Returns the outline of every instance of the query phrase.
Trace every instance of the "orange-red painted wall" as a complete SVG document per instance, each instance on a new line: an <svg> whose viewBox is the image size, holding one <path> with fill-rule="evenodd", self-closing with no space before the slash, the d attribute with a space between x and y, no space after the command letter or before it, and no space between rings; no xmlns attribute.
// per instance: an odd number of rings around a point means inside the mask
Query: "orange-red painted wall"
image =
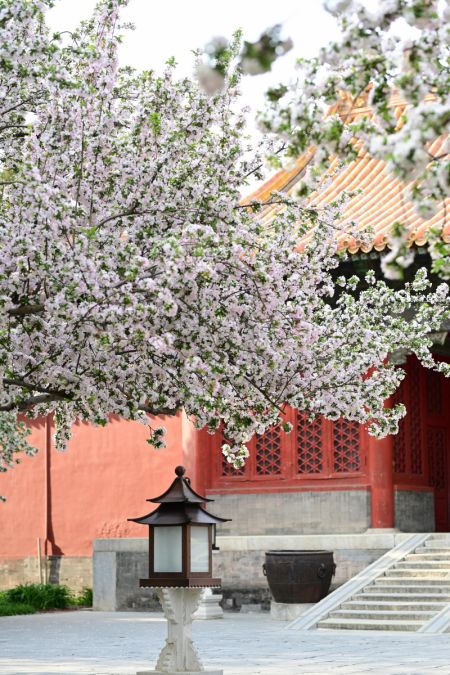
<svg viewBox="0 0 450 675"><path fill-rule="evenodd" d="M29 439L30 444L42 450L33 458L22 455L20 464L6 473L0 475L0 494L7 497L7 502L0 504L0 557L24 557L37 554L36 538L44 536L45 502L45 455L43 451L45 447L46 429L45 420L32 426L32 433Z"/></svg>
<svg viewBox="0 0 450 675"><path fill-rule="evenodd" d="M33 424L30 442L40 449L34 458L23 457L20 465L0 476L0 494L7 496L7 502L0 505L0 558L35 556L37 552L37 538L41 539L44 554L78 556L91 555L92 539L99 537L138 537L147 535L144 527L128 522L126 518L140 516L156 507L145 500L156 496L167 488L173 479L175 466L179 464L186 466L189 475L195 478L195 431L183 415L155 421L167 427L167 449L156 450L147 444L148 429L140 423L114 419L105 427L93 427L87 424L75 424L67 452L62 453L55 450L53 442L54 429L47 418Z"/></svg>

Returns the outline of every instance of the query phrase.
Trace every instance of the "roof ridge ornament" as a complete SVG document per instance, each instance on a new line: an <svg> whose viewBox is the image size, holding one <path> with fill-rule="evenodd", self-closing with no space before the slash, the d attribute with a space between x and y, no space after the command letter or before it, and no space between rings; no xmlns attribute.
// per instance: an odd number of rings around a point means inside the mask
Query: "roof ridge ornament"
<svg viewBox="0 0 450 675"><path fill-rule="evenodd" d="M185 476L186 470L184 466L179 465L175 469L176 477L168 489L164 493L157 497L146 500L153 503L178 503L182 502L193 503L201 503L214 501L196 492L191 486L190 478Z"/></svg>

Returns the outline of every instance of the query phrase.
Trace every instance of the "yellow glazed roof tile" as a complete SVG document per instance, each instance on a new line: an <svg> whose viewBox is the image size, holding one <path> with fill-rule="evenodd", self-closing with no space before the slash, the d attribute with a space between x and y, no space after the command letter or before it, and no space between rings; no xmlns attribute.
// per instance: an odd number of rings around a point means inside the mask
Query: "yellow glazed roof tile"
<svg viewBox="0 0 450 675"><path fill-rule="evenodd" d="M440 225L444 227L443 234L444 241L450 241L450 198L446 199L431 218L425 219L418 215L413 204L405 196L408 186L388 171L384 162L370 156L362 149L357 158L335 174L328 185L311 196L310 203L319 206L329 204L345 192L357 192L348 202L343 212L342 222L354 222L353 231L372 229L374 234L371 247L352 237L340 236L340 245L353 253L358 251L383 250L388 244L390 231L394 222L400 222L407 228L409 244L425 245L430 227ZM296 185L302 178L304 171L315 151L311 148L297 160L294 168L288 171L280 170L244 201L254 200L267 201L274 190L294 195ZM393 95L392 102L398 120L406 105ZM346 112L347 117L353 119L362 114L371 113L367 107L362 107ZM430 145L430 151L437 155L444 144L445 138L438 138ZM270 220L280 207L267 206L263 215L264 220ZM329 166L332 172L336 163L333 159Z"/></svg>

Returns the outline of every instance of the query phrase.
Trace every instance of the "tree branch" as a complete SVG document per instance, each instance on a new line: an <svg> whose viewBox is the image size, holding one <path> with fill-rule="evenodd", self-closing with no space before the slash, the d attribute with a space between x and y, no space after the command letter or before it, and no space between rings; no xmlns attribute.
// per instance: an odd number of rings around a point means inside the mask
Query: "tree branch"
<svg viewBox="0 0 450 675"><path fill-rule="evenodd" d="M42 394L37 396L33 396L18 403L11 403L1 406L0 407L0 412L9 412L14 411L23 412L30 409L37 405L52 402L56 399L51 395Z"/></svg>
<svg viewBox="0 0 450 675"><path fill-rule="evenodd" d="M73 399L70 394L60 390L54 390L46 388L42 388L37 385L25 382L19 379L4 378L2 383L6 386L15 386L32 391L40 392L39 395L34 395L19 402L13 402L0 406L0 412L7 412L15 410L19 412L27 410L39 404L63 401L77 402ZM146 404L142 404L138 406L138 410L143 411L154 416L165 415L172 416L182 407L180 403L174 408L155 408Z"/></svg>
<svg viewBox="0 0 450 675"><path fill-rule="evenodd" d="M23 316L35 314L42 312L45 308L44 304L40 303L35 304L21 305L14 308L9 309L7 313L11 316Z"/></svg>
<svg viewBox="0 0 450 675"><path fill-rule="evenodd" d="M9 378L4 378L3 381L4 386L16 386L25 389L29 391L36 391L46 395L54 396L54 400L72 400L71 395L65 392L60 390L56 390L42 387L34 383L27 383L21 379Z"/></svg>
<svg viewBox="0 0 450 675"><path fill-rule="evenodd" d="M163 408L155 409L145 404L143 404L138 406L138 409L154 416L158 416L162 415L173 416L181 409L181 405L175 408Z"/></svg>

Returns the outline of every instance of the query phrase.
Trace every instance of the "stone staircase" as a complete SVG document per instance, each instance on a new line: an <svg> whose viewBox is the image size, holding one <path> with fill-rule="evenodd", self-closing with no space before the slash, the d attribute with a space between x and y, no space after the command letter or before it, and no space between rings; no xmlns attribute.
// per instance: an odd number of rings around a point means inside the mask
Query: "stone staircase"
<svg viewBox="0 0 450 675"><path fill-rule="evenodd" d="M450 607L450 534L436 534L429 537L423 544L396 563L385 572L329 613L327 617L320 620L316 626L320 629L336 629L418 631L424 631L428 622L432 621L443 610Z"/></svg>

